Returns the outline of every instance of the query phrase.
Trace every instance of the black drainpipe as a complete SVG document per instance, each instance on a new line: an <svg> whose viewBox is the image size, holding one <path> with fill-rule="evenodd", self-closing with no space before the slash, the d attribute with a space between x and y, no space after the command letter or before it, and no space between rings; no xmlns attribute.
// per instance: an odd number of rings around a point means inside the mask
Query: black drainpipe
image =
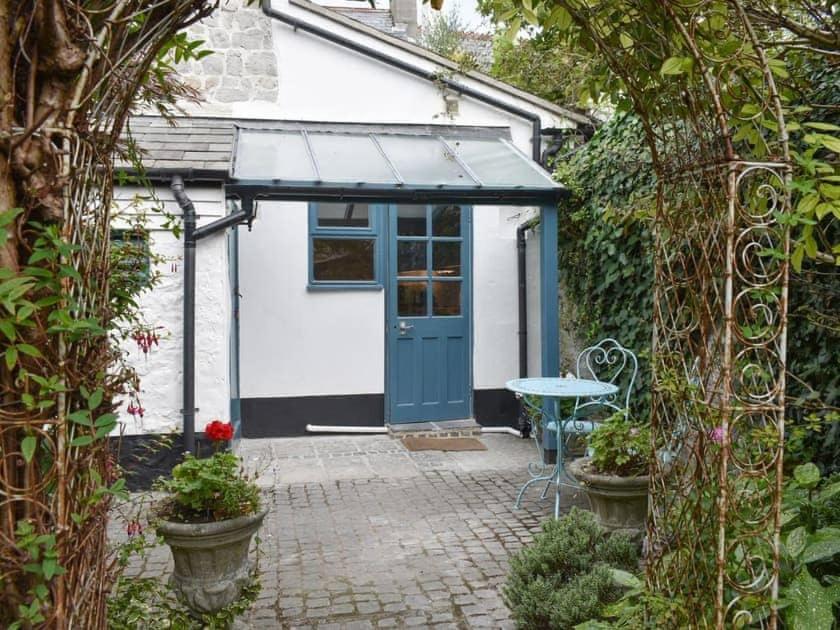
<svg viewBox="0 0 840 630"><path fill-rule="evenodd" d="M183 426L184 450L196 456L195 427L195 300L196 260L196 243L200 239L235 225L250 218L250 203L248 211L241 210L226 216L200 228L196 228L196 214L194 205L185 192L183 178L179 175L174 175L171 182L171 190L182 212L184 241L183 367Z"/></svg>
<svg viewBox="0 0 840 630"><path fill-rule="evenodd" d="M322 28L307 23L271 7L270 0L262 0L261 7L264 14L292 26L296 30L307 32L384 63L429 81L442 84L460 94L491 105L497 108L529 121L532 126L532 159L540 164L541 156L541 120L539 116L528 111L509 104L464 85L435 72L431 72L417 67L372 48L363 45Z"/></svg>

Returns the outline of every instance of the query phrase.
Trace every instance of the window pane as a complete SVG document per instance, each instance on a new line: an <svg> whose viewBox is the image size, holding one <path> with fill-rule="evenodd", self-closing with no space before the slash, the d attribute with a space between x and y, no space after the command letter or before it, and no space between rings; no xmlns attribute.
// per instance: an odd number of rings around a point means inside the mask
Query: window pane
<svg viewBox="0 0 840 630"><path fill-rule="evenodd" d="M427 289L428 283L423 281L398 281L398 316L425 316L427 311Z"/></svg>
<svg viewBox="0 0 840 630"><path fill-rule="evenodd" d="M379 143L402 177L407 185L445 185L474 186L475 182L462 168L452 154L438 138L418 136L384 135L377 135Z"/></svg>
<svg viewBox="0 0 840 630"><path fill-rule="evenodd" d="M343 239L313 238L313 276L315 281L375 281L374 260L374 239Z"/></svg>
<svg viewBox="0 0 840 630"><path fill-rule="evenodd" d="M239 131L235 167L235 177L258 179L313 180L315 174L303 137L299 132L281 132L274 130L250 130L244 129Z"/></svg>
<svg viewBox="0 0 840 630"><path fill-rule="evenodd" d="M432 216L432 236L446 236L455 237L460 236L461 207L452 205L450 206L437 206L433 209Z"/></svg>
<svg viewBox="0 0 840 630"><path fill-rule="evenodd" d="M391 170L381 153L367 135L355 135L309 131L308 135L311 147L316 158L322 180L328 182L376 183L393 184L397 183Z"/></svg>
<svg viewBox="0 0 840 630"><path fill-rule="evenodd" d="M461 242L454 242L445 241L443 242L433 242L433 275L438 276L461 276L461 265L460 256Z"/></svg>
<svg viewBox="0 0 840 630"><path fill-rule="evenodd" d="M398 241L398 275L403 276L427 276L426 253L426 249L427 241Z"/></svg>
<svg viewBox="0 0 840 630"><path fill-rule="evenodd" d="M448 138L447 142L464 162L468 165L485 186L530 186L538 188L557 187L548 174L514 149L498 139Z"/></svg>
<svg viewBox="0 0 840 630"><path fill-rule="evenodd" d="M397 207L397 233L401 236L425 236L427 233L426 218L426 206L422 205L401 205Z"/></svg>
<svg viewBox="0 0 840 630"><path fill-rule="evenodd" d="M456 316L461 314L461 282L447 282L435 281L433 284L433 314L437 316Z"/></svg>
<svg viewBox="0 0 840 630"><path fill-rule="evenodd" d="M370 228L370 209L368 204L350 203L319 203L317 206L317 223L318 227L335 227Z"/></svg>

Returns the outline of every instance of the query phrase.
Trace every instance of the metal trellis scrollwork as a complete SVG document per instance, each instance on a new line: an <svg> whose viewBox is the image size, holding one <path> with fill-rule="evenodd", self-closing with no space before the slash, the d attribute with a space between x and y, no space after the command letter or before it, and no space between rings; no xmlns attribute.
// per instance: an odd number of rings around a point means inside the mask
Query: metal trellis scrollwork
<svg viewBox="0 0 840 630"><path fill-rule="evenodd" d="M729 627L736 623L773 628L777 625L779 541L784 412L788 232L778 219L789 210L789 159L784 117L768 59L739 0L682 2L631 0L620 27L620 44L611 3L562 2L621 79L645 129L658 179L656 221L652 417L654 451L646 559L648 585L656 592L682 604L692 627ZM664 73L665 60L678 69Z"/></svg>

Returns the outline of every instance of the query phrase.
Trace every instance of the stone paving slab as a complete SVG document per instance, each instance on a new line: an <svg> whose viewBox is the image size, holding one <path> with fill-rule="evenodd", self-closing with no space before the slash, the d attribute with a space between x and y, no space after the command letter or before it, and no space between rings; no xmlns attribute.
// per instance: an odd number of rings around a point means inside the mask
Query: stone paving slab
<svg viewBox="0 0 840 630"><path fill-rule="evenodd" d="M512 508L518 488L528 479L526 468L537 452L532 442L507 435L482 435L487 452L407 452L400 443L385 436L343 436L242 440L238 447L249 468L260 470L260 483L272 508L261 532L262 593L252 610L236 624L241 628L513 628L501 594L510 554L528 544L553 509L553 497L539 502L540 488L532 487L520 511ZM130 567L131 574L166 575L171 568L166 547ZM583 495L564 487L564 509L586 503Z"/></svg>

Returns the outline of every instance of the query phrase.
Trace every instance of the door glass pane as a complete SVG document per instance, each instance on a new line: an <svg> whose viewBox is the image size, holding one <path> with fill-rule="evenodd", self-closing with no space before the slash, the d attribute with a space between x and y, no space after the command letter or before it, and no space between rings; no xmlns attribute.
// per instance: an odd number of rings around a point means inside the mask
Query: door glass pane
<svg viewBox="0 0 840 630"><path fill-rule="evenodd" d="M422 205L401 205L397 207L397 233L401 236L426 236L427 232L426 219L426 206Z"/></svg>
<svg viewBox="0 0 840 630"><path fill-rule="evenodd" d="M461 209L459 206L452 205L448 206L437 206L433 209L432 216L432 236L445 236L456 237L460 236L460 231Z"/></svg>
<svg viewBox="0 0 840 630"><path fill-rule="evenodd" d="M461 314L461 282L451 282L433 281L433 315L438 316L456 316Z"/></svg>
<svg viewBox="0 0 840 630"><path fill-rule="evenodd" d="M368 204L352 203L319 203L317 206L317 223L318 227L365 228L370 228L370 210Z"/></svg>
<svg viewBox="0 0 840 630"><path fill-rule="evenodd" d="M445 276L456 277L461 275L461 266L460 255L461 243L457 242L443 241L444 242L437 241L432 243L433 249L432 255L433 261L433 275L438 276Z"/></svg>
<svg viewBox="0 0 840 630"><path fill-rule="evenodd" d="M398 316L425 316L427 313L427 287L428 283L424 281L398 281Z"/></svg>
<svg viewBox="0 0 840 630"><path fill-rule="evenodd" d="M403 276L427 276L426 251L427 241L398 241L398 275Z"/></svg>
<svg viewBox="0 0 840 630"><path fill-rule="evenodd" d="M313 278L317 281L375 281L374 262L374 239L345 239L313 238Z"/></svg>

